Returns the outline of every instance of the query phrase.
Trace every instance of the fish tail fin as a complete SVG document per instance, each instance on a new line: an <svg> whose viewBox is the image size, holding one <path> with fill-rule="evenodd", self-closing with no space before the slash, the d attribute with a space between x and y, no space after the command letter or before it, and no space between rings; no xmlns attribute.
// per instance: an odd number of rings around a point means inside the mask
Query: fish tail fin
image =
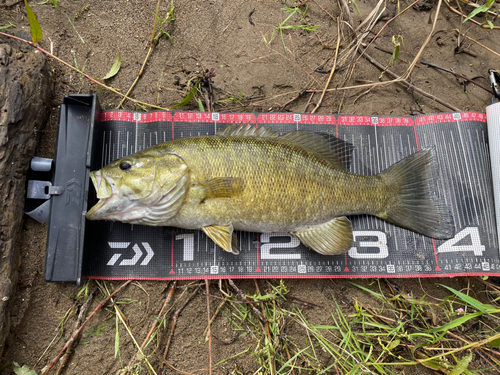
<svg viewBox="0 0 500 375"><path fill-rule="evenodd" d="M432 167L434 160L431 148L413 154L390 167L379 175L391 191L395 193L391 198L386 212L378 216L397 225L436 239L447 239L453 237L455 230L452 216L447 206L436 198L429 195L432 178Z"/></svg>

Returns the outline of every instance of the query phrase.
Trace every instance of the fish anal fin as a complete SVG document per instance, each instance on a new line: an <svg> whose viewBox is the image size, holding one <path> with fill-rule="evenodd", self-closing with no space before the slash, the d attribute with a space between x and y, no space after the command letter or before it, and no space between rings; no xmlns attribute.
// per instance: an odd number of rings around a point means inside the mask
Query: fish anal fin
<svg viewBox="0 0 500 375"><path fill-rule="evenodd" d="M195 186L199 188L203 189L202 201L209 198L232 197L242 193L244 189L243 179L236 177L219 177L201 182Z"/></svg>
<svg viewBox="0 0 500 375"><path fill-rule="evenodd" d="M348 170L350 164L351 154L354 148L351 144L329 134L321 134L300 130L284 134L279 137L280 138L296 144L313 152L327 161L333 166L342 170Z"/></svg>
<svg viewBox="0 0 500 375"><path fill-rule="evenodd" d="M211 225L209 226L202 227L203 232L219 246L225 251L231 253L236 254L240 254L237 246L237 240L236 236L233 232L233 228L232 225Z"/></svg>
<svg viewBox="0 0 500 375"><path fill-rule="evenodd" d="M302 243L318 253L325 255L333 255L345 253L351 248L353 241L353 235L351 223L346 217L338 217L315 228L303 231L290 233L299 238Z"/></svg>

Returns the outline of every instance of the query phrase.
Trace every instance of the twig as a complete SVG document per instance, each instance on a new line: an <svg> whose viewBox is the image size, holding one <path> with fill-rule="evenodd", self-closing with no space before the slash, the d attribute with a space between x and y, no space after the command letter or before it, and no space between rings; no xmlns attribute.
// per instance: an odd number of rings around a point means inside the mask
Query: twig
<svg viewBox="0 0 500 375"><path fill-rule="evenodd" d="M479 341L473 342L464 346L450 350L445 353L430 357L420 360L411 361L407 362L385 362L384 365L387 366L389 365L394 366L402 365L405 366L418 364L422 364L426 362L433 361L437 359L440 359L451 354L453 354L472 348L478 348L491 342L500 339L500 333L499 333ZM370 366L376 365L379 363L366 362L365 365Z"/></svg>
<svg viewBox="0 0 500 375"><path fill-rule="evenodd" d="M297 95L285 103L280 107L279 106L279 111L281 111L288 105L298 99L303 95L304 95L305 91L306 90L301 90Z"/></svg>
<svg viewBox="0 0 500 375"><path fill-rule="evenodd" d="M73 343L78 336L81 331L84 327L96 313L99 310L114 296L122 290L129 284L133 281L128 279L126 282L121 285L121 286L99 303L99 304L76 331L75 331L71 337L66 343L61 351L49 364L46 368L42 375L48 374L55 364L64 353L67 348Z"/></svg>
<svg viewBox="0 0 500 375"><path fill-rule="evenodd" d="M337 19L330 14L323 6L314 0L312 0L319 8L323 10L323 12L324 12L335 22L337 22Z"/></svg>
<svg viewBox="0 0 500 375"><path fill-rule="evenodd" d="M165 108L154 105L137 100L129 97L123 94L117 90L102 83L93 78L87 74L79 70L70 64L61 59L57 57L51 53L31 42L15 36L1 32L0 31L0 35L1 35L23 42L40 51L55 60L87 78L91 82L100 86L107 90L112 92L118 95L135 103L157 109L164 110L170 110L169 108Z"/></svg>
<svg viewBox="0 0 500 375"><path fill-rule="evenodd" d="M211 328L210 307L209 287L209 283L210 284L208 279L205 280L206 285L206 289L207 297L206 295L207 301L207 307L208 327L208 341L209 361L209 375L212 375L212 335Z"/></svg>
<svg viewBox="0 0 500 375"><path fill-rule="evenodd" d="M222 299L224 300L220 303L212 317L210 321L210 324L213 324L217 316L224 305L226 304L227 300L228 299ZM209 327L209 325L207 325L207 327L204 332L205 340L209 339L208 338L207 335Z"/></svg>
<svg viewBox="0 0 500 375"><path fill-rule="evenodd" d="M83 319L85 316L88 308L93 298L93 293L91 293L88 297L85 303L81 306L79 314L77 320L75 324L75 330L76 332L82 323ZM64 368L67 362L68 361L73 347L76 343L77 339L75 337L75 339L71 345L66 349L66 353L61 357L59 366L56 372L56 375L59 375Z"/></svg>
<svg viewBox="0 0 500 375"><path fill-rule="evenodd" d="M311 112L311 113L315 113L318 108L320 107L325 94L327 89L336 70L338 53L340 45L340 22L337 22L337 26L338 32L337 41L334 60L332 69L331 70L330 74L324 89L318 102L315 107Z"/></svg>
<svg viewBox="0 0 500 375"><path fill-rule="evenodd" d="M262 314L265 318L264 322L269 342L269 345L272 346L272 338L270 333L269 324L268 320L266 316L265 307L263 301L261 301L261 304ZM271 375L275 375L275 369L274 356L272 353L271 356L270 361ZM254 282L259 296L261 296L260 290L256 279L254 279Z"/></svg>
<svg viewBox="0 0 500 375"><path fill-rule="evenodd" d="M346 22L351 29L355 28L354 27L354 24L349 7L347 0L340 0L342 10L347 14L347 16L348 20ZM340 23L338 19L337 20L337 24L340 25ZM340 31L338 34L339 40L340 38Z"/></svg>
<svg viewBox="0 0 500 375"><path fill-rule="evenodd" d="M160 311L157 316L158 321L155 319L146 337L140 347L140 350L144 349L148 343L151 337L159 325L159 321L165 313L166 308L170 303L177 286L177 279L171 284L169 292L162 306ZM135 355L131 358L128 364L127 368L131 368L135 360L140 353L137 351Z"/></svg>
<svg viewBox="0 0 500 375"><path fill-rule="evenodd" d="M292 296L287 296L287 299L291 299L296 300L301 302L302 303L293 302L287 301L291 303L296 303L305 307L323 307L320 305L318 305L298 297Z"/></svg>
<svg viewBox="0 0 500 375"><path fill-rule="evenodd" d="M288 361L291 361L291 356L289 351L288 346L285 346L285 351L287 355ZM294 367L292 365L291 369L292 375L295 375Z"/></svg>
<svg viewBox="0 0 500 375"><path fill-rule="evenodd" d="M115 312L117 316L125 328L135 346L137 347L139 352L144 359L147 365L153 374L156 372L150 363L147 357L144 353L133 335L129 326L125 320L123 312L120 309L115 303L113 306L115 310ZM119 374L124 374L126 373L128 369L127 369L120 371Z"/></svg>
<svg viewBox="0 0 500 375"><path fill-rule="evenodd" d="M456 29L454 31L458 34L463 36L469 40L483 48L492 53L497 57L500 58L500 54L496 52L482 44L466 35L460 32Z"/></svg>
<svg viewBox="0 0 500 375"><path fill-rule="evenodd" d="M371 46L384 30L392 21L396 19L403 14L408 10L414 6L416 4L422 0L416 0L403 10L390 19L386 22L375 36L370 42L366 48L365 47L365 51ZM363 56L363 52L357 59L356 61L360 61L358 60Z"/></svg>
<svg viewBox="0 0 500 375"><path fill-rule="evenodd" d="M439 0L437 5L436 8L434 19L432 25L431 30L428 35L418 52L414 59L407 70L402 76L403 79L408 79L413 69L419 60L425 48L430 41L434 33L440 11L442 0Z"/></svg>
<svg viewBox="0 0 500 375"><path fill-rule="evenodd" d="M154 49L155 45L155 35L156 31L157 19L159 12L161 0L158 0L156 14L154 19L154 23L149 49L144 61L139 71L137 76L132 84L128 90L125 96L129 96L131 92L132 92L143 73L147 63ZM123 98L120 102L117 107L117 109L121 108L126 99L127 98Z"/></svg>
<svg viewBox="0 0 500 375"><path fill-rule="evenodd" d="M447 331L447 335L448 334L463 342L467 344L470 344L470 341L465 339L460 336L457 335L450 331ZM487 362L491 365L493 365L489 360L482 355L481 350L483 350L482 346L481 348L473 348L475 349L477 354L478 354ZM496 351L489 349L491 348L485 347L486 350L496 354L500 354ZM493 358L491 357L493 356L486 352L484 352L488 357Z"/></svg>
<svg viewBox="0 0 500 375"><path fill-rule="evenodd" d="M236 286L232 279L228 279L229 284L233 287L237 293L237 295L241 300L245 302L251 307L254 312L262 321L266 321L267 319L262 314L253 304L248 298L244 292Z"/></svg>
<svg viewBox="0 0 500 375"><path fill-rule="evenodd" d="M162 360L166 363L166 359L173 336L175 329L177 321L182 311L196 294L197 294L200 288L200 286L198 286L188 298L185 302L174 314L173 319L172 317L172 322L170 334L165 348L164 353Z"/></svg>
<svg viewBox="0 0 500 375"><path fill-rule="evenodd" d="M389 75L396 80L388 82L399 82L407 86L409 89L437 102L442 105L456 112L462 112L457 108L433 95L426 92L406 81L388 69L386 69L383 65L379 63L373 58L365 52L363 56L370 62ZM366 86L370 86L368 85L361 85L357 87Z"/></svg>
<svg viewBox="0 0 500 375"><path fill-rule="evenodd" d="M202 369L195 370L192 372L186 372L178 369L174 367L174 366L164 359L162 359L160 358L162 362L162 366L166 365L172 369L174 371L180 374L187 375L193 375L197 372L203 371L207 369Z"/></svg>
<svg viewBox="0 0 500 375"><path fill-rule="evenodd" d="M460 74L448 69L444 68L441 67L432 63L421 60L421 64L440 70L454 75L455 77L463 79L475 85L488 92L488 93L493 95L493 92L489 89Z"/></svg>
<svg viewBox="0 0 500 375"><path fill-rule="evenodd" d="M311 103L311 101L315 93L316 92L312 92L306 105L303 111L303 113L306 113L309 106L310 105L314 103Z"/></svg>
<svg viewBox="0 0 500 375"><path fill-rule="evenodd" d="M253 21L252 16L255 12L256 10L255 8L249 13L248 17L249 23L253 26L255 26L255 23Z"/></svg>
<svg viewBox="0 0 500 375"><path fill-rule="evenodd" d="M297 8L305 5L311 1L312 0L306 0L294 6L294 7L298 7Z"/></svg>

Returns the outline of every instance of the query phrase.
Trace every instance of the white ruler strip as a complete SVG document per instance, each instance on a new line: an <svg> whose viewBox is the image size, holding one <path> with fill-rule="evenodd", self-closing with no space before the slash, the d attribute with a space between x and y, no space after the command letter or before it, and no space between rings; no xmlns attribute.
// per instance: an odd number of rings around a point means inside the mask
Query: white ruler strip
<svg viewBox="0 0 500 375"><path fill-rule="evenodd" d="M495 213L497 225L497 234L499 237L499 245L500 243L500 177L500 102L491 105L486 108L488 132L491 165L494 196Z"/></svg>

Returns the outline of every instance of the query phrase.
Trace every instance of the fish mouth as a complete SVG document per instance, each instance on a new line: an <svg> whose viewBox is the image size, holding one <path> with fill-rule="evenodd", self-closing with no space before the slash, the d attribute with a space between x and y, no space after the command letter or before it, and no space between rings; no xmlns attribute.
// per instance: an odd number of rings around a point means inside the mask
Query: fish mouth
<svg viewBox="0 0 500 375"><path fill-rule="evenodd" d="M89 174L97 193L97 197L100 200L86 213L86 218L91 221L98 220L108 220L126 222L132 222L141 218L144 214L144 209L139 206L136 201L132 200L125 196L122 196L113 182L112 178L102 174L101 171L94 171Z"/></svg>
<svg viewBox="0 0 500 375"><path fill-rule="evenodd" d="M100 200L87 212L86 217L89 220L97 220L104 219L107 213L104 208L113 195L113 190L109 183L102 175L100 170L90 172L90 177L97 193L97 197Z"/></svg>

